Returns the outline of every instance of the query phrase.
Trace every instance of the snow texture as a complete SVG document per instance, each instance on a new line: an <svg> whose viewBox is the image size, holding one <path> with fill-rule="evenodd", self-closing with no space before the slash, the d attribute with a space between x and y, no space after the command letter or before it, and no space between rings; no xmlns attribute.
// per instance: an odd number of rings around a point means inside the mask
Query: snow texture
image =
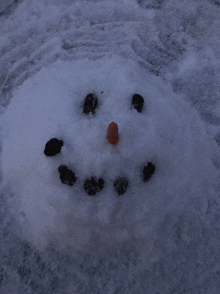
<svg viewBox="0 0 220 294"><path fill-rule="evenodd" d="M220 293L220 212L219 201L220 193L219 180L220 158L219 40L220 8L218 1L146 1L66 1L46 0L38 1L25 0L0 2L0 92L1 120L0 247L0 293L108 293ZM103 187L94 195L88 195L85 189L85 180L92 177L103 179ZM117 122L119 139L117 144L110 145L106 137L110 122ZM46 156L44 152L45 145L53 137L63 142L53 156ZM98 99L94 112L84 113L83 104L86 96L91 93ZM74 173L72 185L61 181L59 166L65 166ZM124 178L128 183L121 196L113 189L116 178ZM148 181L143 181L142 168L150 162L156 167ZM139 93L144 99L143 109L139 112L132 105L132 96Z"/></svg>
<svg viewBox="0 0 220 294"><path fill-rule="evenodd" d="M0 0L0 13L4 12L7 8L15 2L15 0Z"/></svg>

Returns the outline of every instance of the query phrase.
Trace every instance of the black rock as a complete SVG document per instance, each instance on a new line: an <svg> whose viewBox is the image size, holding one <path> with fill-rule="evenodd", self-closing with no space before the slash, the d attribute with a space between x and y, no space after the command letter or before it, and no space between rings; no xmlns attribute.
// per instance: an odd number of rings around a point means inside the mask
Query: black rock
<svg viewBox="0 0 220 294"><path fill-rule="evenodd" d="M134 94L132 98L132 104L133 106L139 113L142 112L144 103L144 100L142 96L138 94Z"/></svg>
<svg viewBox="0 0 220 294"><path fill-rule="evenodd" d="M89 93L85 98L83 108L83 113L88 114L91 112L93 113L91 114L95 114L96 109L98 105L98 99L93 95L95 94Z"/></svg>
<svg viewBox="0 0 220 294"><path fill-rule="evenodd" d="M96 177L92 177L89 179L87 178L84 183L84 188L88 195L94 195L98 192L102 190L104 186L104 180L101 178L97 179Z"/></svg>
<svg viewBox="0 0 220 294"><path fill-rule="evenodd" d="M150 162L148 162L147 165L145 165L142 171L142 177L144 182L147 182L151 177L154 174L155 170L155 165Z"/></svg>
<svg viewBox="0 0 220 294"><path fill-rule="evenodd" d="M77 178L75 176L74 172L73 172L64 165L60 165L58 168L58 170L60 174L60 178L61 182L70 186L72 186L74 182L75 183Z"/></svg>
<svg viewBox="0 0 220 294"><path fill-rule="evenodd" d="M61 151L61 147L63 146L63 141L61 140L55 139L57 138L53 138L51 139L46 143L44 153L47 156L53 156L57 154Z"/></svg>
<svg viewBox="0 0 220 294"><path fill-rule="evenodd" d="M119 195L121 195L125 193L127 189L128 185L128 181L127 178L123 177L121 177L117 178L114 182L114 188L118 194Z"/></svg>

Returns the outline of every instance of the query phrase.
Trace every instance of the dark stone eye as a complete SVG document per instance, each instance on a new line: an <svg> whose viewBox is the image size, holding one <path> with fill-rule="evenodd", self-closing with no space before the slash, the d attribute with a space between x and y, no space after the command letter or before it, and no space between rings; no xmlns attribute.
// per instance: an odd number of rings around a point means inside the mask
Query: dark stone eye
<svg viewBox="0 0 220 294"><path fill-rule="evenodd" d="M63 146L63 141L61 140L55 139L57 138L53 138L51 139L46 143L44 153L47 156L53 156L57 154L61 151L61 147Z"/></svg>
<svg viewBox="0 0 220 294"><path fill-rule="evenodd" d="M114 188L118 194L119 195L121 195L125 193L127 189L128 184L128 180L127 179L123 177L121 177L117 178L114 182Z"/></svg>
<svg viewBox="0 0 220 294"><path fill-rule="evenodd" d="M144 100L142 96L138 94L134 94L132 98L132 104L133 106L139 113L142 112L144 103Z"/></svg>
<svg viewBox="0 0 220 294"><path fill-rule="evenodd" d="M96 109L98 104L98 99L91 93L89 94L85 97L83 108L83 113L88 114L91 112L93 113L91 114L95 114Z"/></svg>
<svg viewBox="0 0 220 294"><path fill-rule="evenodd" d="M60 165L58 168L58 170L60 174L60 178L61 182L70 186L72 186L74 182L75 183L77 178L75 176L74 172L73 172L64 165Z"/></svg>
<svg viewBox="0 0 220 294"><path fill-rule="evenodd" d="M98 179L94 177L92 177L89 179L87 178L84 183L84 188L88 195L94 195L98 192L102 190L104 186L104 180L101 178Z"/></svg>
<svg viewBox="0 0 220 294"><path fill-rule="evenodd" d="M142 171L142 177L144 182L147 182L151 177L154 174L155 170L155 165L150 162L148 162L147 165L145 165Z"/></svg>

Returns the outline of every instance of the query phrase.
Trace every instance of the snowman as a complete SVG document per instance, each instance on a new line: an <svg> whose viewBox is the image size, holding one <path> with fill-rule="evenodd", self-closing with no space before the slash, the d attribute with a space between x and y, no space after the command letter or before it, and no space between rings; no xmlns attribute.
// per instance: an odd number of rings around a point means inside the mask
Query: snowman
<svg viewBox="0 0 220 294"><path fill-rule="evenodd" d="M91 179L86 179L84 183L84 188L88 195L94 195L98 192L102 190L104 186L104 180L101 178L97 179L94 177L89 178ZM56 138L51 138L46 144L44 152L45 156L54 156L61 152L61 148L63 145L63 141ZM60 179L62 183L67 184L71 186L76 182L76 178L74 173L68 167L64 165L60 165L58 169L60 175ZM83 108L83 113L86 114L92 113L95 114L95 110L97 107L97 98L91 93L85 97ZM107 138L108 142L113 145L117 144L119 139L118 131L118 127L117 123L113 122L109 124L107 132ZM121 195L126 192L128 184L128 179L124 177L120 177L114 181L114 187L118 194ZM153 174L155 170L155 166L149 161L142 171L142 178L144 182L148 181ZM141 112L143 108L144 100L142 96L138 94L134 94L132 98L132 104L135 109L139 112Z"/></svg>
<svg viewBox="0 0 220 294"><path fill-rule="evenodd" d="M58 61L47 68L43 68L34 76L25 81L14 93L10 103L1 119L3 132L2 163L3 181L4 189L11 191L9 200L12 214L17 220L24 238L33 243L39 250L43 250L48 246L53 246L59 250L106 253L117 248L125 248L150 252L156 237L156 228L163 220L166 213L180 213L185 209L190 210L193 202L201 208L210 192L209 178L212 174L214 179L217 174L212 162L209 143L203 143L208 138L203 123L192 108L179 97L174 94L171 87L160 78L152 76L140 65L133 61L113 55L94 60L84 59L68 61Z"/></svg>

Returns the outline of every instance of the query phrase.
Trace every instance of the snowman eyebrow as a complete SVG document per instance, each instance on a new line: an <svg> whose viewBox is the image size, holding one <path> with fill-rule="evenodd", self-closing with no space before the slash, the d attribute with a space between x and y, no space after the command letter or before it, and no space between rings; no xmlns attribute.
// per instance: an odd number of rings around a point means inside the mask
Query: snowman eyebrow
<svg viewBox="0 0 220 294"><path fill-rule="evenodd" d="M139 94L135 94L132 96L132 100L131 104L133 108L134 108L140 113L142 112L144 104L144 98Z"/></svg>
<svg viewBox="0 0 220 294"><path fill-rule="evenodd" d="M87 94L84 100L83 109L83 113L87 115L91 112L94 115L96 111L96 109L98 106L98 98L92 93L88 93L90 94Z"/></svg>

